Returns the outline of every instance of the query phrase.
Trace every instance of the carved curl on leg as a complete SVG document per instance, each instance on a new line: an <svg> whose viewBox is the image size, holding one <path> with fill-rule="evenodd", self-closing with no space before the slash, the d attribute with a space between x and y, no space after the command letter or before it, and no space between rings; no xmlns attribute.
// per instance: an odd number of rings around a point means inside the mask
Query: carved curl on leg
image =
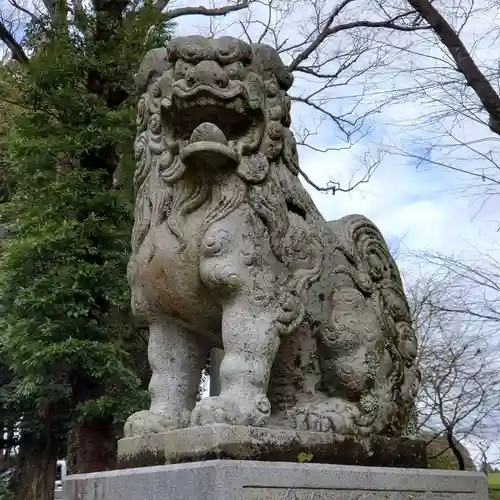
<svg viewBox="0 0 500 500"><path fill-rule="evenodd" d="M340 434L347 434L356 433L357 429L356 423L360 416L359 408L353 403L340 398L331 398L322 402L314 404L301 408L297 408L294 412L295 427L299 430L308 430L320 432L334 432Z"/></svg>
<svg viewBox="0 0 500 500"><path fill-rule="evenodd" d="M272 366L279 346L279 333L277 295L274 289L276 278L273 272L275 260L270 247L268 235L262 223L252 210L243 207L235 211L226 219L214 225L203 241L203 257L200 267L200 272L203 282L212 290L222 306L222 337L224 348L224 357L220 367L221 392L219 396L203 399L195 407L191 420L192 425L201 425L219 422L244 425L263 426L269 422L271 406L266 395Z"/></svg>

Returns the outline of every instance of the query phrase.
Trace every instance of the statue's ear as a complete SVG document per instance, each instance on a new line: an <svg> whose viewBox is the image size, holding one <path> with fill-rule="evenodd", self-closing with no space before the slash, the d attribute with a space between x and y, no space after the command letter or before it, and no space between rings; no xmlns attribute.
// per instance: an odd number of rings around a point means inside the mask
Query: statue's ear
<svg viewBox="0 0 500 500"><path fill-rule="evenodd" d="M269 163L267 157L261 153L257 153L250 156L244 156L237 169L236 172L240 178L249 183L260 183L266 178L269 171Z"/></svg>
<svg viewBox="0 0 500 500"><path fill-rule="evenodd" d="M149 82L150 78L153 73L160 75L166 70L169 65L166 59L166 48L156 48L147 52L141 64L138 72L134 76L134 81L138 92L144 92Z"/></svg>
<svg viewBox="0 0 500 500"><path fill-rule="evenodd" d="M283 158L286 165L293 174L297 175L300 171L298 154L296 141L293 134L291 130L287 128L284 129L283 148Z"/></svg>

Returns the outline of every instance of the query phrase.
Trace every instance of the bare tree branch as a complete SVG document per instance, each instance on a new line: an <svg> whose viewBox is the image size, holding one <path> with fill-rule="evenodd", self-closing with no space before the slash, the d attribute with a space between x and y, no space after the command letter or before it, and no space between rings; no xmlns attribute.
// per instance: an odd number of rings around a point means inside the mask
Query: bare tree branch
<svg viewBox="0 0 500 500"><path fill-rule="evenodd" d="M21 65L25 66L29 66L29 60L25 52L20 44L16 41L14 37L1 20L0 23L0 38L10 50L12 54L13 59L17 60Z"/></svg>
<svg viewBox="0 0 500 500"><path fill-rule="evenodd" d="M395 21L408 16L408 12L388 21L356 21L335 26L325 30L303 51L290 63L288 67L290 71L294 71L300 63L307 59L314 50L316 50L319 46L326 38L342 31L351 30L355 28L386 28L397 31L415 31L425 29L429 29L425 26L410 26L398 25ZM353 0L344 0L341 5L342 8ZM332 14L332 22L338 14L336 9Z"/></svg>
<svg viewBox="0 0 500 500"><path fill-rule="evenodd" d="M457 66L457 70L463 74L468 84L474 91L480 100L490 117L490 129L500 135L500 97L478 66L468 51L457 33L429 0L408 0L408 2L428 23L447 49Z"/></svg>
<svg viewBox="0 0 500 500"><path fill-rule="evenodd" d="M296 167L306 182L320 192L330 192L334 195L338 192L342 192L346 193L354 190L361 185L369 182L372 176L381 163L382 159L380 155L376 158L371 157L370 153L367 153L361 161L364 166L365 173L360 179L356 180L352 179L349 183L347 187L343 187L338 181L329 181L325 186L321 186L314 182L300 167Z"/></svg>
<svg viewBox="0 0 500 500"><path fill-rule="evenodd" d="M29 16L30 19L35 22L39 22L39 17L38 17L26 8L24 7L14 0L8 0L11 5L16 9L20 11Z"/></svg>
<svg viewBox="0 0 500 500"><path fill-rule="evenodd" d="M170 10L164 13L164 21L170 21L180 17L193 15L212 16L224 16L230 13L242 10L248 7L249 3L249 0L243 0L245 1L222 7L208 8L203 6L193 7L183 7ZM157 0L153 5L156 10L162 11L168 2L164 0Z"/></svg>

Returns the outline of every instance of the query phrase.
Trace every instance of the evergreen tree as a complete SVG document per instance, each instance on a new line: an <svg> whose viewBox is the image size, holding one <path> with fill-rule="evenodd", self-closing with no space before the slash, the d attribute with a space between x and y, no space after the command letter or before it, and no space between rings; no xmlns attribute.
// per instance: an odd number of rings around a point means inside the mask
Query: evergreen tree
<svg viewBox="0 0 500 500"><path fill-rule="evenodd" d="M14 419L20 445L16 499L52 500L57 457L65 451L68 433L76 471L85 472L115 467L115 444L125 417L145 404L146 351L130 315L126 270L133 213L131 189L114 189L117 169L129 172L133 168L132 147L135 130L135 105L132 77L147 49L165 44L170 28L160 21L151 30L153 11L146 6L138 13L118 21L96 10L78 15L79 31L55 15L28 26L29 71L17 64L6 69L0 85L1 96L16 90L19 112L10 114L0 144L1 174L13 180L0 209L1 223L13 226L15 231L2 241L0 264L0 317L2 406Z"/></svg>

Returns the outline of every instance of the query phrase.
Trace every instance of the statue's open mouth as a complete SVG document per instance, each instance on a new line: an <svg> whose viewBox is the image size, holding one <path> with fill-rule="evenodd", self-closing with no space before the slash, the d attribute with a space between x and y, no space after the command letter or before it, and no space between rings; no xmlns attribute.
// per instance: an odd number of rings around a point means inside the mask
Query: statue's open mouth
<svg viewBox="0 0 500 500"><path fill-rule="evenodd" d="M212 166L219 167L223 166L236 167L240 162L243 153L257 148L262 137L264 124L262 111L249 108L245 90L241 84L227 89L218 89L205 85L198 86L193 89L186 90L180 85L175 85L172 91L172 98L163 102L163 115L173 141L177 144L182 162L203 167Z"/></svg>

